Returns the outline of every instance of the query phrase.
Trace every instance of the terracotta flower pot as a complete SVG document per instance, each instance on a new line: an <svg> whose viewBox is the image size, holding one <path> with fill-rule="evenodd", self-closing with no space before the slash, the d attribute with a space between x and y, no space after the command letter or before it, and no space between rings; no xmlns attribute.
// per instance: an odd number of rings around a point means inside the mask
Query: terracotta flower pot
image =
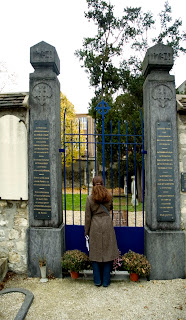
<svg viewBox="0 0 186 320"><path fill-rule="evenodd" d="M79 272L72 271L70 272L71 276L72 279L76 279L79 278Z"/></svg>
<svg viewBox="0 0 186 320"><path fill-rule="evenodd" d="M139 275L135 273L130 273L130 280L133 281L137 282L139 279Z"/></svg>

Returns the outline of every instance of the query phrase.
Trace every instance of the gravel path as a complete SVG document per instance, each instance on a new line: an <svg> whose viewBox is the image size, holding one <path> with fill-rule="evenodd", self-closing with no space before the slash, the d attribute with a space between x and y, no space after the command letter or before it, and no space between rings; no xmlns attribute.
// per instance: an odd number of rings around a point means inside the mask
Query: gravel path
<svg viewBox="0 0 186 320"><path fill-rule="evenodd" d="M38 278L27 278L22 275L16 275L6 283L5 288L16 287L28 289L34 294L34 300L25 319L30 320L94 320L152 320L186 320L186 280L182 279L159 281L147 281L143 279L136 283L129 281L128 277L121 281L112 281L110 286L107 288L100 287L98 288L93 285L93 281L80 279L76 280L72 280L69 278L49 280L47 283L41 283ZM13 320L23 300L24 296L19 293L11 293L0 296L0 319L5 320ZM15 306L19 307L15 311Z"/></svg>

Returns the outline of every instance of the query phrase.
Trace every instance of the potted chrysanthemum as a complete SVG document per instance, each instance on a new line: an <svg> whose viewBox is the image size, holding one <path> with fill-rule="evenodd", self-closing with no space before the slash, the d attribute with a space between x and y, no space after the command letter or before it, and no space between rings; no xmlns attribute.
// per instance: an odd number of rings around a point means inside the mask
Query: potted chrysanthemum
<svg viewBox="0 0 186 320"><path fill-rule="evenodd" d="M85 269L89 268L90 262L88 255L87 255L79 250L75 249L76 250L70 250L66 251L62 257L62 268L70 272L72 278L78 278L79 276L79 272Z"/></svg>
<svg viewBox="0 0 186 320"><path fill-rule="evenodd" d="M133 281L138 281L139 276L147 277L150 273L151 268L150 264L147 259L143 254L136 253L130 250L129 251L129 252L124 254L122 257L124 269L128 271L130 275L130 279Z"/></svg>

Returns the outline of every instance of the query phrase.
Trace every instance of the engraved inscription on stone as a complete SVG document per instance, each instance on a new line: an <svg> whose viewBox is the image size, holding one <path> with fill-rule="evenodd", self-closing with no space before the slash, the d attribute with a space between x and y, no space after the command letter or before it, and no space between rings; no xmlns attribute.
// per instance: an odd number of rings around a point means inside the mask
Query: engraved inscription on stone
<svg viewBox="0 0 186 320"><path fill-rule="evenodd" d="M42 106L46 105L49 101L52 95L52 91L51 87L47 84L43 82L40 83L34 86L32 93L34 98L38 101L38 103Z"/></svg>
<svg viewBox="0 0 186 320"><path fill-rule="evenodd" d="M171 221L171 222L175 221L175 201L174 178L174 172L173 149L173 145L172 128L170 122L158 122L156 126L157 137L157 153L156 157L157 161L157 220L160 221Z"/></svg>
<svg viewBox="0 0 186 320"><path fill-rule="evenodd" d="M169 106L169 102L172 100L173 96L173 94L171 90L168 86L164 85L160 84L162 85L158 85L153 89L152 98L157 101L158 108L159 107L164 108Z"/></svg>
<svg viewBox="0 0 186 320"><path fill-rule="evenodd" d="M164 52L157 53L153 52L155 53L151 53L150 58L151 56L151 60L157 61L156 62L164 60L162 61L170 61L171 59L171 54L166 52L162 53Z"/></svg>
<svg viewBox="0 0 186 320"><path fill-rule="evenodd" d="M186 172L182 172L181 175L181 190L182 192L186 192Z"/></svg>
<svg viewBox="0 0 186 320"><path fill-rule="evenodd" d="M50 180L50 173L49 150L49 122L44 120L38 120L34 122L34 131L33 156L34 166L33 185L34 207L34 219L41 219L46 220L51 219L51 203Z"/></svg>
<svg viewBox="0 0 186 320"><path fill-rule="evenodd" d="M35 49L37 50L33 52L33 59L36 59L40 61L41 60L46 61L54 59L52 50L47 50L43 49L39 48L41 49Z"/></svg>

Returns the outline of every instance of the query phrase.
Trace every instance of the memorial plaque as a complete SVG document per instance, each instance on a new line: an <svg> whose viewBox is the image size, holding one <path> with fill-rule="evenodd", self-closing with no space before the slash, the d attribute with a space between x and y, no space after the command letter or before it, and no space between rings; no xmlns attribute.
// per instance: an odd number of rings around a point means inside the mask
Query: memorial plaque
<svg viewBox="0 0 186 320"><path fill-rule="evenodd" d="M156 127L157 135L157 165L157 220L161 222L164 221L175 221L175 201L174 178L174 170L173 149L173 145L172 128L170 122L166 121L167 122L158 122Z"/></svg>
<svg viewBox="0 0 186 320"><path fill-rule="evenodd" d="M33 185L34 207L34 219L38 219L47 220L51 219L51 203L50 180L50 172L49 149L49 122L46 120L38 120L34 122L34 130L33 156L34 166Z"/></svg>
<svg viewBox="0 0 186 320"><path fill-rule="evenodd" d="M186 192L186 172L182 172L181 175L181 190L182 192Z"/></svg>

